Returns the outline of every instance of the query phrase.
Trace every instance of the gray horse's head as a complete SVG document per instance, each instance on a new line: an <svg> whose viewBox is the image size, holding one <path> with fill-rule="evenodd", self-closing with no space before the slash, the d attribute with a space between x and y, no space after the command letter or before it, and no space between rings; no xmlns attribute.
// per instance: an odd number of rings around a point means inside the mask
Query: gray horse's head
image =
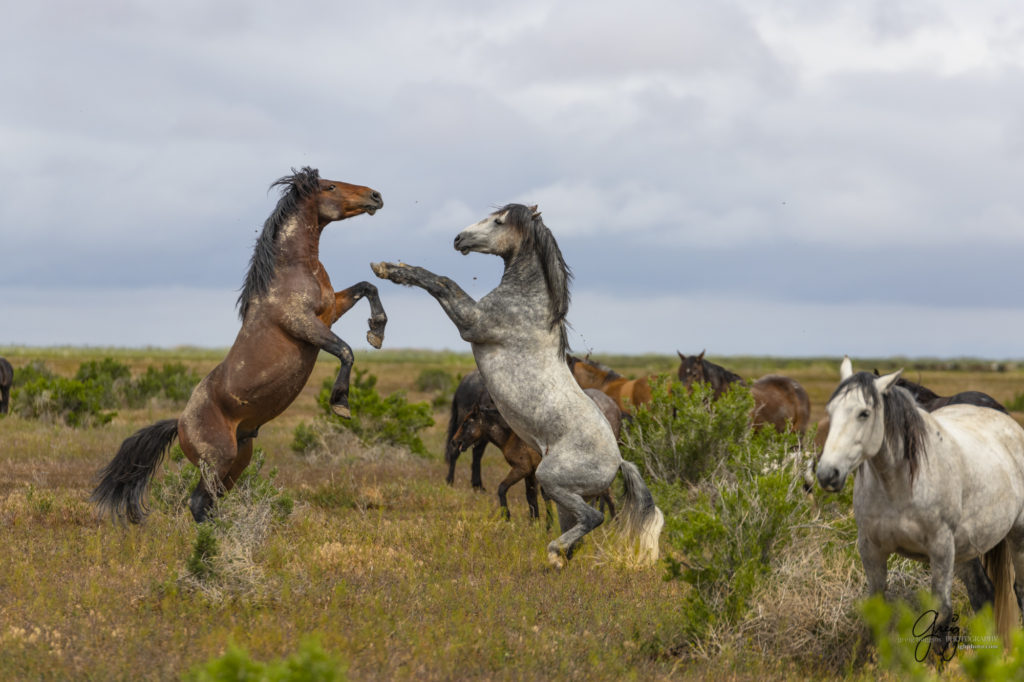
<svg viewBox="0 0 1024 682"><path fill-rule="evenodd" d="M518 204L508 204L460 232L454 240L454 248L464 254L474 252L498 255L504 259L507 270L522 266L529 266L535 256L547 287L551 313L550 324L552 329L561 327L562 340L559 354L564 354L568 347L565 322L570 300L569 288L572 275L551 232L543 222L537 207Z"/></svg>

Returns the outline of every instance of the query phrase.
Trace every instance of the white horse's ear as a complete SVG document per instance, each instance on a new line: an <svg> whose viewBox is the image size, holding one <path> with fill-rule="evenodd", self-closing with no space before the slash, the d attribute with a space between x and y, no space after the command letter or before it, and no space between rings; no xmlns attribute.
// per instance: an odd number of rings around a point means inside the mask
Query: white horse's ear
<svg viewBox="0 0 1024 682"><path fill-rule="evenodd" d="M535 220L541 218L541 213L538 209L538 205L535 204L529 207L532 214L532 218Z"/></svg>
<svg viewBox="0 0 1024 682"><path fill-rule="evenodd" d="M848 355L845 354L840 366L840 378L844 381L853 375L852 363Z"/></svg>
<svg viewBox="0 0 1024 682"><path fill-rule="evenodd" d="M903 369L902 368L890 374L877 377L874 381L876 387L880 394L884 394L888 392L902 373Z"/></svg>

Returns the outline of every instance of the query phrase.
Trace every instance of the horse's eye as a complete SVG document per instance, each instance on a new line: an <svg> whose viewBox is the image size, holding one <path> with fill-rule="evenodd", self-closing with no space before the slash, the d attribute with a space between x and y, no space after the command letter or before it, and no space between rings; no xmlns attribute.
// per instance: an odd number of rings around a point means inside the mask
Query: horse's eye
<svg viewBox="0 0 1024 682"><path fill-rule="evenodd" d="M503 219L499 217L500 218L496 218L494 222L496 226L497 225L503 225L504 223Z"/></svg>
<svg viewBox="0 0 1024 682"><path fill-rule="evenodd" d="M858 419L862 421L863 421L867 420L870 416L870 411L866 409L861 411L858 415Z"/></svg>
<svg viewBox="0 0 1024 682"><path fill-rule="evenodd" d="M326 191L334 191L335 189L335 184L334 186L333 184L326 187Z"/></svg>

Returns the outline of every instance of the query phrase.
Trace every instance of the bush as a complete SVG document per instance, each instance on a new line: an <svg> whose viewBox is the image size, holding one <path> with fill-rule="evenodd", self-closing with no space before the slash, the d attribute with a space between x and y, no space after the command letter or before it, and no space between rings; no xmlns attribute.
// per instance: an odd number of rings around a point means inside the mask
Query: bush
<svg viewBox="0 0 1024 682"><path fill-rule="evenodd" d="M231 644L225 654L194 668L182 678L188 682L257 682L332 682L346 679L346 667L323 651L318 641L307 638L301 642L298 651L288 658L268 663L254 662L246 651Z"/></svg>
<svg viewBox="0 0 1024 682"><path fill-rule="evenodd" d="M15 372L15 389L12 398L12 410L24 418L63 422L74 427L108 424L117 413L111 410L121 407L140 407L152 398L162 396L175 403L186 401L200 377L180 363L165 364L160 370L150 366L142 376L132 381L130 367L110 358L97 361L88 361L81 364L73 378L69 379L55 375L43 363L35 361Z"/></svg>
<svg viewBox="0 0 1024 682"><path fill-rule="evenodd" d="M444 407L451 402L458 380L443 369L433 368L422 370L415 382L416 389L423 392L432 392L436 394L432 401L433 407Z"/></svg>
<svg viewBox="0 0 1024 682"><path fill-rule="evenodd" d="M48 378L42 377L36 378L15 390L12 400L12 411L24 418L56 422L60 421L72 427L80 427L107 424L117 414L106 410L104 385L92 381L86 382L55 376Z"/></svg>
<svg viewBox="0 0 1024 682"><path fill-rule="evenodd" d="M811 515L798 466L799 439L796 434L781 434L770 428L753 431L749 417L753 402L748 389L736 384L715 402L706 383L688 391L678 382L661 377L652 382L652 402L637 408L633 421L624 425L622 456L642 466L666 518L664 541L682 557L666 559L669 579L680 579L693 586L684 599L683 608L691 613L689 632L683 633L689 645L703 647L708 634L718 628L732 628L742 622L752 606L751 598L771 573L774 560L793 538L792 526Z"/></svg>
<svg viewBox="0 0 1024 682"><path fill-rule="evenodd" d="M434 424L429 404L425 403L409 403L401 390L383 398L376 391L376 377L356 368L349 390L349 404L352 416L350 420L335 416L328 403L334 380L327 378L317 398L323 414L318 419L330 428L351 430L363 443L370 444L380 442L408 447L414 454L425 455L429 454L419 435L420 431ZM317 441L315 431L305 424L301 424L296 429L293 448L304 443L313 446Z"/></svg>

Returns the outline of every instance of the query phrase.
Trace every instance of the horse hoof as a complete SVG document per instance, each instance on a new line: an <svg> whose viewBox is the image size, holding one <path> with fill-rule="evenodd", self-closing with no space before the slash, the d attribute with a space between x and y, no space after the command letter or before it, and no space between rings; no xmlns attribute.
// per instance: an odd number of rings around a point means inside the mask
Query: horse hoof
<svg viewBox="0 0 1024 682"><path fill-rule="evenodd" d="M388 270L387 263L383 262L377 263L370 263L371 269L377 277L384 279L388 279Z"/></svg>
<svg viewBox="0 0 1024 682"><path fill-rule="evenodd" d="M382 347L383 337L380 335L372 331L368 331L366 337L371 346L376 349L380 349Z"/></svg>
<svg viewBox="0 0 1024 682"><path fill-rule="evenodd" d="M555 569L560 570L566 566L567 561L564 555L560 552L549 549L547 553L548 561Z"/></svg>
<svg viewBox="0 0 1024 682"><path fill-rule="evenodd" d="M333 413L338 416L345 419L351 419L351 412L348 406L339 404L332 404L331 407Z"/></svg>

